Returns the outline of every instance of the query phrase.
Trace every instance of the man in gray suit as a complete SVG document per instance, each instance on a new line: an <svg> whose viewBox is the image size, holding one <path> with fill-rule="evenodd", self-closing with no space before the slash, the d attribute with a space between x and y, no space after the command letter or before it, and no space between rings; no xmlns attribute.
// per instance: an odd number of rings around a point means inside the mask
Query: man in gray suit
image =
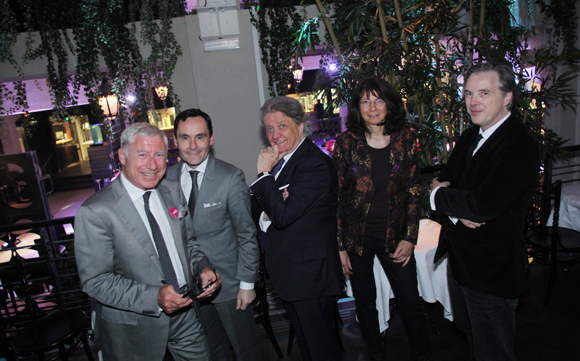
<svg viewBox="0 0 580 361"><path fill-rule="evenodd" d="M196 301L181 294L195 288L192 272L198 275L203 288L214 282L199 297L208 297L215 292L221 281L193 238L187 244L186 231L188 220L186 202L176 182L165 180L161 181L166 169L167 139L162 131L147 123L137 123L128 127L122 134L119 158L123 166L121 175L111 184L88 199L77 212L75 222L75 252L83 291L96 300L95 334L102 348L104 360L162 360L168 348L175 360L209 360L207 341L197 317L199 306Z"/></svg>
<svg viewBox="0 0 580 361"><path fill-rule="evenodd" d="M209 151L214 139L212 123L210 116L198 109L189 109L178 114L174 123L174 131L182 160L167 171L167 178L179 181L185 196L189 198L189 205L196 237L203 251L222 278L222 286L214 296L201 304L201 318L208 337L212 359L218 361L231 360L229 343L231 342L237 361L260 360L260 352L251 302L255 299L254 283L258 277L259 254L256 236L256 229L250 213L250 193L241 170L212 156Z"/></svg>

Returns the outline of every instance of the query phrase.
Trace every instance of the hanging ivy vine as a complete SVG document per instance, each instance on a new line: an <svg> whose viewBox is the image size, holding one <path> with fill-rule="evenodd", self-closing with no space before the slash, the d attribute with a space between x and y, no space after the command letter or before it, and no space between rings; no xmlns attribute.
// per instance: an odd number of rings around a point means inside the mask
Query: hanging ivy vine
<svg viewBox="0 0 580 361"><path fill-rule="evenodd" d="M0 11L3 15L3 20L0 24L0 62L12 64L22 77L19 61L25 64L38 58L46 62L47 81L54 108L53 118L63 121L69 114L68 108L77 104L79 94L82 90L89 100L94 115L102 118L107 127L107 122L97 100L101 93L100 87L105 75L112 83L112 93L119 98L120 111L127 122L147 120L144 109L154 110L153 88L160 85L167 85L175 107L179 109L179 101L170 80L178 59L183 53L172 31L172 18L185 14L185 0L22 0L0 0ZM11 90L4 84L0 85L0 116L14 112L16 108L4 109L4 101L8 100L27 112L26 92L22 83L16 82ZM12 53L18 34L18 29L27 31L26 50L22 59L15 59ZM129 90L137 96L137 101L131 105L125 99ZM139 42L146 46L148 55L144 58L139 47ZM69 72L72 56L76 63L75 72ZM140 31L138 35L136 22L140 22ZM105 63L106 69L101 69L101 60Z"/></svg>
<svg viewBox="0 0 580 361"><path fill-rule="evenodd" d="M268 87L271 96L284 95L288 93L288 83L292 80L291 63L291 59L293 47L294 33L299 29L303 19L295 7L296 1L288 0L261 0L258 2L246 3L247 6L251 5L253 9L250 13L252 23L259 33L259 43L261 50L261 59L266 68L268 75Z"/></svg>

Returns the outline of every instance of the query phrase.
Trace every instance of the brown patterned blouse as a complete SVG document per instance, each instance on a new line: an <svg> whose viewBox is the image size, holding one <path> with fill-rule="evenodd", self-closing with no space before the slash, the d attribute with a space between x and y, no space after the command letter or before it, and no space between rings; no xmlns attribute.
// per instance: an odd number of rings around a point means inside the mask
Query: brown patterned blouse
<svg viewBox="0 0 580 361"><path fill-rule="evenodd" d="M345 131L337 137L333 154L333 159L337 169L339 178L339 195L337 215L338 221L338 238L339 250L346 250L361 256L365 221L371 202L374 190L371 159L365 137L360 137L349 131ZM389 179L389 209L385 209L385 216L388 220L386 239L387 252L394 252L402 239L413 244L417 242L420 211L423 200L423 189L420 183L420 171L418 163L416 138L413 132L404 127L400 132L391 134L390 143L391 158L392 164Z"/></svg>

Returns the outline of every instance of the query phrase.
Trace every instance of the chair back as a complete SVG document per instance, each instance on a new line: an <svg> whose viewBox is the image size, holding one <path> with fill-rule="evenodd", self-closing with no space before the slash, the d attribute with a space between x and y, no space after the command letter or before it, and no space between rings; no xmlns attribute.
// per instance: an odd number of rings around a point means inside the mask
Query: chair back
<svg viewBox="0 0 580 361"><path fill-rule="evenodd" d="M531 206L527 215L527 221L528 229L545 230L547 226L554 226L554 229L558 227L560 207L561 193L562 182L558 179L556 182L538 187L532 200ZM547 221L552 218L551 224Z"/></svg>

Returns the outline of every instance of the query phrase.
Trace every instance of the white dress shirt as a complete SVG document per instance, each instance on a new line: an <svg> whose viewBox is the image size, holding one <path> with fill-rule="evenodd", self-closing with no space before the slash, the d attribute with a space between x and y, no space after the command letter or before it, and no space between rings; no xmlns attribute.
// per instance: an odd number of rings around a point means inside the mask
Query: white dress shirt
<svg viewBox="0 0 580 361"><path fill-rule="evenodd" d="M159 225L176 275L179 286L182 287L186 285L185 275L183 269L175 244L175 240L172 233L168 218L168 212L162 204L156 189L148 190L152 192L149 203L151 212ZM121 173L122 182L137 210L143 223L148 231L151 240L156 251L157 249L153 237L149 221L146 215L144 207L145 207L143 196L146 191L135 186ZM174 290L179 293L181 290Z"/></svg>
<svg viewBox="0 0 580 361"><path fill-rule="evenodd" d="M201 189L201 185L203 180L203 176L205 172L207 166L209 154L207 158L198 165L196 169L192 169L188 164L184 162L184 164L181 168L180 182L183 193L189 203L189 196L191 192L192 186L192 181L190 171L198 171L197 178L198 188Z"/></svg>

